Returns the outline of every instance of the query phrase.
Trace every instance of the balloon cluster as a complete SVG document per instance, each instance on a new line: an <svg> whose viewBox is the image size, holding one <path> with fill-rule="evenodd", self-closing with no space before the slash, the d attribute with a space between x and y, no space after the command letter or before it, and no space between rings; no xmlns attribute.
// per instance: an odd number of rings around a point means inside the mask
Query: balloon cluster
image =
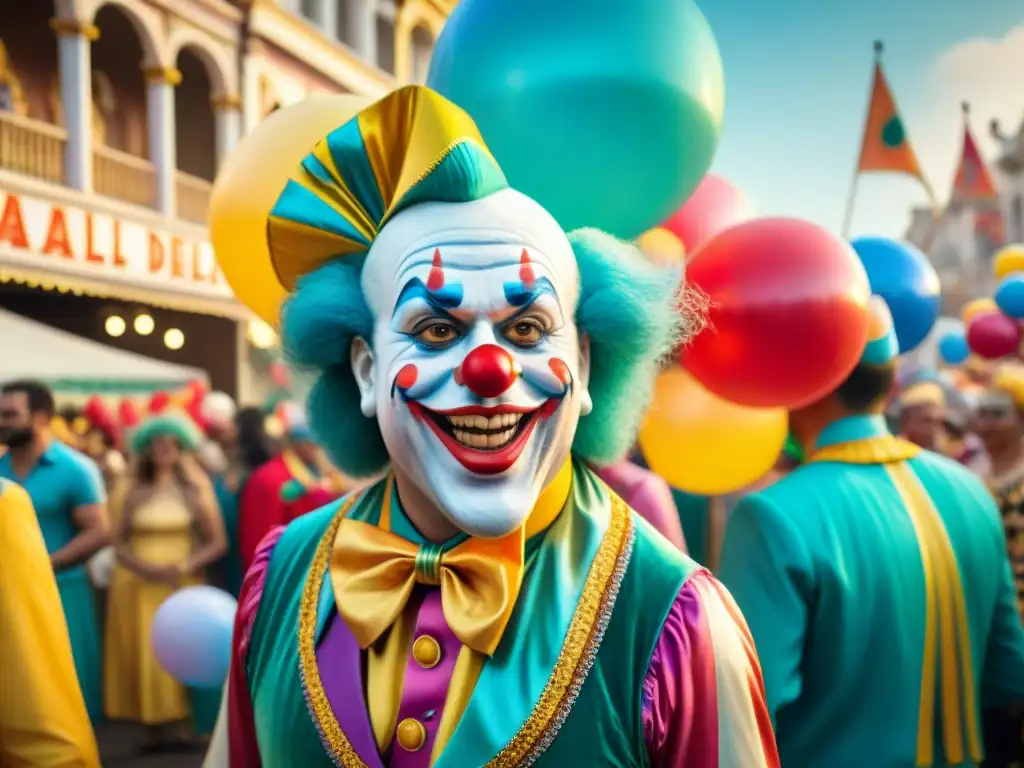
<svg viewBox="0 0 1024 768"><path fill-rule="evenodd" d="M982 358L993 360L1019 354L1024 332L1024 243L1004 247L996 255L993 262L994 275L999 282L992 298L984 297L973 300L963 307L961 314L964 330L947 332L939 341L939 352L944 362L954 365L964 363L972 352Z"/></svg>
<svg viewBox="0 0 1024 768"><path fill-rule="evenodd" d="M788 411L808 405L832 391L855 367L868 340L870 287L867 273L852 246L816 225L796 219L770 218L747 221L722 230L699 246L686 263L687 282L709 299L708 328L680 353L679 366L663 373L656 384L654 402L640 433L640 446L651 468L673 485L694 493L714 495L735 491L763 476L777 460L787 437Z"/></svg>

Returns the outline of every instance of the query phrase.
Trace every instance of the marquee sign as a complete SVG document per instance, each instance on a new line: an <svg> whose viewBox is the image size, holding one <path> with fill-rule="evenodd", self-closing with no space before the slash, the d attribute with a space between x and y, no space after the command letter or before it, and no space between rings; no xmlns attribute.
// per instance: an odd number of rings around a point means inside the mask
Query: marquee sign
<svg viewBox="0 0 1024 768"><path fill-rule="evenodd" d="M210 242L185 239L168 231L149 227L141 223L65 205L56 205L32 196L0 191L0 264L4 263L85 278L211 298L232 298L232 293L216 265Z"/></svg>

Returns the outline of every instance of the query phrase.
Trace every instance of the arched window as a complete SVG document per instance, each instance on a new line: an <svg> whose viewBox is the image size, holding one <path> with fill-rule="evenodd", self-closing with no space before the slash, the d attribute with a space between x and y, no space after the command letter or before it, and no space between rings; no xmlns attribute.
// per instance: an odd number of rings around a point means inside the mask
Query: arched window
<svg viewBox="0 0 1024 768"><path fill-rule="evenodd" d="M0 111L7 111L22 115L27 114L27 104L24 97L21 82L10 59L4 42L0 39Z"/></svg>
<svg viewBox="0 0 1024 768"><path fill-rule="evenodd" d="M411 65L410 80L416 84L425 84L428 76L430 63L434 45L434 40L430 31L423 26L418 26L413 29L411 36Z"/></svg>

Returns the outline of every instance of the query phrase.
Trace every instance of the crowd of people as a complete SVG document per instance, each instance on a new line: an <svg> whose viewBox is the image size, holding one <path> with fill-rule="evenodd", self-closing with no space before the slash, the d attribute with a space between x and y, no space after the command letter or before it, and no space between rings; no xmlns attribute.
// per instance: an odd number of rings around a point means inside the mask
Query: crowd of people
<svg viewBox="0 0 1024 768"><path fill-rule="evenodd" d="M7 507L27 507L44 540L70 639L74 667L60 665L60 650L49 650L58 691L76 680L90 721L130 721L146 726L145 751L195 750L212 732L222 696L221 690L186 689L158 666L150 646L149 628L161 603L182 586L209 582L237 596L262 539L273 529L321 507L357 485L331 466L311 433L302 409L288 402L273 413L254 407L238 410L227 394L206 394L199 419L168 406L129 428L118 422L96 397L82 410L57 409L53 393L40 382L18 381L3 385L0 396L0 478L7 480L0 502L13 522ZM1024 606L1024 364L988 364L973 358L962 370L882 376L839 394L845 410L884 413L891 429L911 444L959 462L979 479L997 501L1005 529L1006 552L1018 587L1014 599ZM692 553L717 571L735 595L752 626L767 681L772 716L801 697L809 649L795 632L808 620L781 616L787 602L800 614L807 606L781 592L800 587L778 541L768 548L751 545L751 527L765 536L766 500L791 497L791 485L781 481L808 461L797 437L808 415L792 414L792 435L773 470L752 486L720 500L730 524ZM644 468L642 455L635 451L628 461L600 470L602 477L678 549L705 537L709 523L680 515L668 486ZM1021 753L1019 709L990 712L983 725L991 766L1011 766ZM844 478L814 478L834 516ZM960 552L962 573L977 565L969 549ZM27 622L22 628L28 644L44 640ZM59 730L59 713L50 712L42 727ZM5 749L17 748L13 730L5 725ZM893 552L893 563L905 562L907 553Z"/></svg>
<svg viewBox="0 0 1024 768"><path fill-rule="evenodd" d="M220 690L187 689L169 676L155 660L149 634L157 609L176 589L207 582L238 596L246 563L252 559L257 543L270 529L342 495L352 483L331 467L309 433L302 410L286 403L274 415L256 407L237 409L229 396L216 392L205 395L197 418L164 402L137 425L124 426L98 396L81 409L58 409L52 391L39 381L11 381L0 389L0 479L25 490L27 497L3 495L12 504L30 503L56 580L75 669L54 692L78 689L91 722L124 721L145 725L144 751L195 749L212 730L221 698ZM4 603L3 635L20 620L18 607ZM5 724L1 729L5 751L18 735ZM39 642L47 633L35 634L26 626L26 642ZM49 718L24 729L24 734L53 724ZM167 398L153 398L155 407ZM33 589L22 594L32 600Z"/></svg>

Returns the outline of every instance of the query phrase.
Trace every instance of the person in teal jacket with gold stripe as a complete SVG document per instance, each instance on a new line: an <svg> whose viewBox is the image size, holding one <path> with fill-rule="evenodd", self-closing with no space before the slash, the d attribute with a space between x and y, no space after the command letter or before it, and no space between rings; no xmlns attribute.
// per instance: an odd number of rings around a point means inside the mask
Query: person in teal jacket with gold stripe
<svg viewBox="0 0 1024 768"><path fill-rule="evenodd" d="M729 520L719 576L747 616L763 666L768 706L776 731L781 761L786 768L898 768L913 766L977 766L983 759L982 711L1024 703L1024 639L999 516L985 487L961 465L891 435L880 410L892 382L897 347L887 310L879 303L874 331L859 365L833 394L791 415L791 430L807 452L806 463L776 484L742 500Z"/></svg>

